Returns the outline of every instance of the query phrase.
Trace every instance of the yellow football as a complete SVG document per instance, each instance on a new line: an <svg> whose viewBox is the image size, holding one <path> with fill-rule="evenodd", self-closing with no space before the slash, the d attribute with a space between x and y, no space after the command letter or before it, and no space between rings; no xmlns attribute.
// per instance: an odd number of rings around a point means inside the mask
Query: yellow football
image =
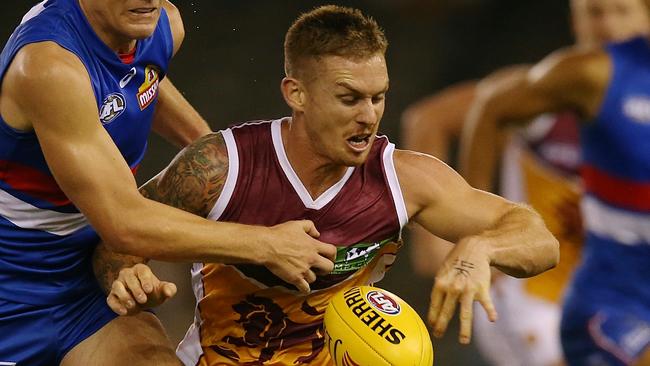
<svg viewBox="0 0 650 366"><path fill-rule="evenodd" d="M327 346L336 366L431 366L433 362L433 349L428 331L421 318L407 303L397 296L385 290L370 286L360 286L336 293L326 310L324 320Z"/></svg>

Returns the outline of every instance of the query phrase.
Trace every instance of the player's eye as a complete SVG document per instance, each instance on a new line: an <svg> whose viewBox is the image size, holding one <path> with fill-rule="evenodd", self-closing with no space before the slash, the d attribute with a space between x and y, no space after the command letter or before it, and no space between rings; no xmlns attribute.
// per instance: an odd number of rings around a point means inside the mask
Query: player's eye
<svg viewBox="0 0 650 366"><path fill-rule="evenodd" d="M347 95L339 97L342 103L346 105L352 105L356 104L359 98L358 98L355 96L350 95Z"/></svg>

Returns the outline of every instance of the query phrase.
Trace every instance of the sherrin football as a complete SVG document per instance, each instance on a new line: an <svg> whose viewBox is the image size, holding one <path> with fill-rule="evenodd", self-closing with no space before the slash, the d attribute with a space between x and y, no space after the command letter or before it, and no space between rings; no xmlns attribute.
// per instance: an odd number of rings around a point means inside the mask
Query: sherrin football
<svg viewBox="0 0 650 366"><path fill-rule="evenodd" d="M335 295L326 309L324 320L327 346L336 366L431 366L433 362L433 349L428 331L421 318L407 303L397 296L385 290L370 286L360 286L341 291Z"/></svg>

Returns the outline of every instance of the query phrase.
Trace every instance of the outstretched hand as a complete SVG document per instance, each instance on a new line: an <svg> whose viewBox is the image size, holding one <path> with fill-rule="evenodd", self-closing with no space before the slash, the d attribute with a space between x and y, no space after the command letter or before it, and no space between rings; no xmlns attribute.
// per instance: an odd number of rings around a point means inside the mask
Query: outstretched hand
<svg viewBox="0 0 650 366"><path fill-rule="evenodd" d="M458 303L460 303L460 327L459 342L465 344L470 342L472 330L473 310L473 301L479 301L485 310L490 321L496 321L497 315L490 294L490 281L491 275L489 258L482 242L483 239L476 237L469 237L459 242L446 258L436 276L435 283L431 296L431 301L428 316L428 320L434 331L434 336L442 337L446 331L449 322L453 316Z"/></svg>
<svg viewBox="0 0 650 366"><path fill-rule="evenodd" d="M176 294L177 290L176 285L170 282L161 281L154 275L149 266L142 264L137 264L132 267L122 269L118 277L113 283L107 298L107 302L110 308L116 313L120 315L132 315L144 310L158 306L165 302Z"/></svg>
<svg viewBox="0 0 650 366"><path fill-rule="evenodd" d="M283 280L293 285L303 293L310 293L310 284L316 280L316 276L330 273L334 267L333 261L336 257L336 246L315 240L320 236L312 221L306 220L292 221L271 227L271 236L266 238L268 253L264 260L264 264L270 271Z"/></svg>

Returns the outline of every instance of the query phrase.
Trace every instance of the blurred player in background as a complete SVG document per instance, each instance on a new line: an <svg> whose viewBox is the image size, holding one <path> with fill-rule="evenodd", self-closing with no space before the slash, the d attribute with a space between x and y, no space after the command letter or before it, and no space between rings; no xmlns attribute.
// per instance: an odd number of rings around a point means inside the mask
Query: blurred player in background
<svg viewBox="0 0 650 366"><path fill-rule="evenodd" d="M566 360L570 365L650 365L650 287L647 281L650 275L650 130L650 46L647 36L640 36L624 41L620 41L640 31L647 35L649 4L639 1L599 1L602 11L586 0L573 2L574 12L584 8L600 26L594 27L592 34L581 34L589 25L589 17L575 22L579 45L555 52L535 66L525 75L485 90L478 97L466 126L467 130L463 137L461 160L468 181L485 185L496 160L493 142L506 126L516 124L530 124L530 118L548 112L572 111L579 118L581 131L581 175L584 187L581 203L586 236L581 261L568 288L562 311L561 338ZM533 176L541 183L530 184L529 199L549 205L560 196L558 189L536 192L541 187L551 187L524 157L524 177ZM604 48L584 47L588 40L601 41L608 38L619 41ZM550 225L562 216L551 209L547 211Z"/></svg>
<svg viewBox="0 0 650 366"><path fill-rule="evenodd" d="M530 279L518 280L505 276L495 276L493 291L495 305L502 315L500 323L491 324L482 316L476 319L477 343L484 357L494 365L554 365L562 363L559 335L559 304L565 286L577 262L582 241L582 228L578 205L580 189L579 178L579 117L572 109L543 115L531 120L530 125L512 134L505 130L492 144L500 151L503 139L507 140L501 161L500 193L510 200L529 203L538 210L551 230L561 243L561 261L557 268ZM458 138L467 115L468 108L479 93L516 82L527 74L528 66L517 66L501 70L480 82L472 81L453 86L416 104L405 112L403 122L404 140L407 148L430 153L446 160L453 140ZM592 47L611 41L620 41L648 31L648 20L642 0L573 0L571 6L573 27L578 45L582 47ZM424 274L433 275L437 267L429 258L441 258L439 252L449 251L449 244L415 227L411 234L416 267ZM468 182L479 188L491 189L495 170L485 168L483 176L472 175Z"/></svg>
<svg viewBox="0 0 650 366"><path fill-rule="evenodd" d="M324 350L323 314L330 298L338 291L379 280L393 261L399 247L402 228L410 218L444 238L458 242L439 272L440 279L432 293L435 332L442 334L459 303L462 316L460 341L469 343L473 301L480 301L493 321L496 317L489 296L490 264L516 276L532 276L556 264L557 242L533 211L467 185L458 174L432 156L396 149L385 136L377 136L389 83L385 57L387 40L375 21L350 7L324 6L302 15L290 28L285 39L285 76L280 87L293 117L245 124L215 133L192 144L176 157L170 166L141 189L146 196L214 220L266 225L298 218L313 220L322 240L339 245L333 272L323 273L307 268L303 275L313 285L297 289L258 265L211 263L196 263L192 272L197 302L195 321L176 352L186 365L298 364L331 365L329 354ZM152 278L145 265L141 264L121 271L107 300L118 312L138 312L143 283ZM99 269L103 262L116 260L108 252L98 252ZM165 299L153 290L148 305ZM107 289L114 274L99 275ZM382 323L371 327L381 333Z"/></svg>

